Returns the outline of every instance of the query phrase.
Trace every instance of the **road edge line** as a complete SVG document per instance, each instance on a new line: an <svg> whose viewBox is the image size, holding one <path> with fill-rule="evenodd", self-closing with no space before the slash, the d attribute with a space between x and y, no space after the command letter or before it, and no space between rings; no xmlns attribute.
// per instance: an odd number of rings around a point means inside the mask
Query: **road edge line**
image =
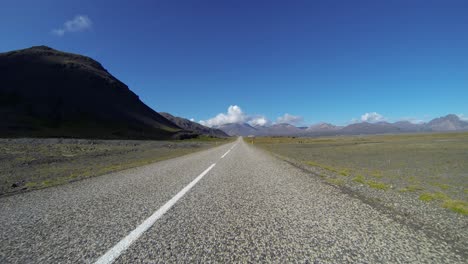
<svg viewBox="0 0 468 264"><path fill-rule="evenodd" d="M154 225L154 223L166 213L170 208L176 204L178 200L184 196L188 191L210 171L217 163L214 163L204 171L185 187L161 207L156 211L135 229L98 259L94 264L106 264L113 263L125 250L129 248L131 244L141 237L142 234Z"/></svg>

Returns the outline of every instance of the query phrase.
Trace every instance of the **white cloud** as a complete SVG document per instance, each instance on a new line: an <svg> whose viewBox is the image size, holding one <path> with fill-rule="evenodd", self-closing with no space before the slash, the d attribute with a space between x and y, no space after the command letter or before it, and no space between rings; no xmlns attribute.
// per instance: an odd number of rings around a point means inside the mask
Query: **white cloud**
<svg viewBox="0 0 468 264"><path fill-rule="evenodd" d="M188 119L192 122L195 122L195 119L193 118Z"/></svg>
<svg viewBox="0 0 468 264"><path fill-rule="evenodd" d="M380 114L376 112L372 112L370 113L366 113L360 117L362 122L367 122L372 123L385 121L386 119L385 117Z"/></svg>
<svg viewBox="0 0 468 264"><path fill-rule="evenodd" d="M356 118L352 118L350 122L352 124L359 123L360 121L360 120Z"/></svg>
<svg viewBox="0 0 468 264"><path fill-rule="evenodd" d="M246 115L245 115L240 107L236 105L230 105L228 109L227 113L221 113L210 119L204 121L202 120L201 119L200 124L204 125L209 127L218 126L229 123L241 123L246 121L247 119Z"/></svg>
<svg viewBox="0 0 468 264"><path fill-rule="evenodd" d="M457 114L458 117L463 121L468 121L468 116L466 116L463 114Z"/></svg>
<svg viewBox="0 0 468 264"><path fill-rule="evenodd" d="M405 117L401 118L397 121L407 121L414 124L421 124L425 122L424 120L418 118L410 117Z"/></svg>
<svg viewBox="0 0 468 264"><path fill-rule="evenodd" d="M84 15L77 15L71 20L66 21L63 25L63 26L57 29L52 29L52 33L58 36L62 36L66 33L71 32L78 32L87 30L91 29L92 25L92 21L91 20L88 16Z"/></svg>
<svg viewBox="0 0 468 264"><path fill-rule="evenodd" d="M270 121L263 116L255 116L257 117L252 117L250 121L248 123L253 126L262 126L269 125L270 123Z"/></svg>
<svg viewBox="0 0 468 264"><path fill-rule="evenodd" d="M268 125L271 123L265 116L259 115L249 115L243 112L239 106L235 105L230 105L226 113L221 113L212 118L205 120L200 120L199 123L206 126L211 127L215 127L230 123L243 123L245 122L253 126L258 125L262 126L264 125Z"/></svg>
<svg viewBox="0 0 468 264"><path fill-rule="evenodd" d="M277 123L286 123L290 124L295 125L301 124L303 121L303 117L299 116L289 115L291 114L286 113L282 116L277 118Z"/></svg>

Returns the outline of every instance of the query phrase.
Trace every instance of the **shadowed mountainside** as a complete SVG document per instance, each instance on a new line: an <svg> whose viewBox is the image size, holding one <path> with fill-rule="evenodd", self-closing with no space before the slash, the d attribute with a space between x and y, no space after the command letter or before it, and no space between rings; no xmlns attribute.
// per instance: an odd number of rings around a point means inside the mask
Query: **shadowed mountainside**
<svg viewBox="0 0 468 264"><path fill-rule="evenodd" d="M29 136L36 137L58 137L164 139L174 137L184 133L180 128L147 106L123 83L110 74L101 64L91 58L80 55L58 51L45 46L37 46L31 48L3 53L0 53L0 114L2 118L0 125L0 136L15 137Z"/></svg>

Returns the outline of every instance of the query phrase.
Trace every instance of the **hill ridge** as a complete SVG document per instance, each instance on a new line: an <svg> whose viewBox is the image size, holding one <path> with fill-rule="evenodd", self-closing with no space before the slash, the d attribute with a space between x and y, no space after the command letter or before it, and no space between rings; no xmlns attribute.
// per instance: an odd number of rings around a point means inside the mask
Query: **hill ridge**
<svg viewBox="0 0 468 264"><path fill-rule="evenodd" d="M77 54L59 51L47 46L34 46L30 48L0 53L0 95L4 99L0 101L0 113L5 117L0 127L0 136L94 137L103 138L143 138L159 139L170 138L179 133L183 133L182 129L143 103L136 94L129 89L126 85L111 74L97 61L89 57Z"/></svg>

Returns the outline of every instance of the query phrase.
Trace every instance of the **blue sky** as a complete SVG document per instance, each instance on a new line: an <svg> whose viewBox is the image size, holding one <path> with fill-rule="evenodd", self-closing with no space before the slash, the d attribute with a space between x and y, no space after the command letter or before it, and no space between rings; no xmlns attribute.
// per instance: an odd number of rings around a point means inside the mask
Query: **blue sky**
<svg viewBox="0 0 468 264"><path fill-rule="evenodd" d="M272 122L288 120L297 124L310 124L322 121L343 124L358 120L368 112L370 119L396 121L402 119L425 120L451 113L468 115L468 1L463 0L321 1L175 1L99 1L93 0L65 1L5 0L0 9L0 52L38 45L47 45L57 49L87 55L101 62L111 73L129 86L144 102L157 111L166 111L176 115L206 121L229 108L235 111L220 117L250 120L265 118Z"/></svg>

